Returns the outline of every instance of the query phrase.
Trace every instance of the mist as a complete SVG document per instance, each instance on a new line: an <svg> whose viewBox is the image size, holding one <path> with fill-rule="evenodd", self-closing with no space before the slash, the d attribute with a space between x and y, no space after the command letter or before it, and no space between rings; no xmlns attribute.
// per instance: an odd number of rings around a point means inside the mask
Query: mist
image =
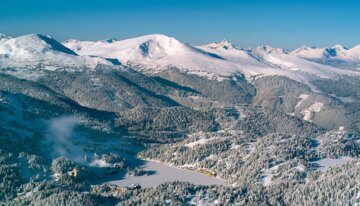
<svg viewBox="0 0 360 206"><path fill-rule="evenodd" d="M74 161L79 162L83 161L83 147L77 146L72 142L76 139L75 127L81 124L80 118L73 116L63 116L61 117L55 118L48 121L48 130L46 136L47 140L51 146L51 151L52 149L51 155L56 158L62 156L70 159Z"/></svg>

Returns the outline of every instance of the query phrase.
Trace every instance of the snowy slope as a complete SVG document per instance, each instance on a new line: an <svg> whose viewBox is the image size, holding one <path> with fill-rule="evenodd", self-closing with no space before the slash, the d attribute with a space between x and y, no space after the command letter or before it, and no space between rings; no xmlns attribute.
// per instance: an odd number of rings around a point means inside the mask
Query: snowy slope
<svg viewBox="0 0 360 206"><path fill-rule="evenodd" d="M29 35L12 38L2 35L0 39L0 66L3 68L35 68L41 67L47 69L54 69L64 67L74 68L87 67L95 68L99 64L112 65L112 63L102 58L96 58L85 56L80 56L60 43L50 37L37 34L31 34Z"/></svg>
<svg viewBox="0 0 360 206"><path fill-rule="evenodd" d="M0 41L11 38L11 37L8 36L4 34L0 33Z"/></svg>
<svg viewBox="0 0 360 206"><path fill-rule="evenodd" d="M207 45L197 47L205 51L214 53L224 58L228 61L233 62L240 65L241 66L252 66L265 67L269 67L269 65L265 64L258 59L252 54L250 50L240 49L235 48L233 45L225 40L221 41L223 42L215 43L211 43Z"/></svg>
<svg viewBox="0 0 360 206"><path fill-rule="evenodd" d="M335 78L339 75L360 75L360 72L346 70L320 64L301 58L292 55L280 48L273 48L269 46L263 46L252 49L239 49L232 47L224 46L230 44L225 42L221 42L216 45L215 43L198 47L206 51L214 53L224 58L228 61L235 63L239 66L239 71L252 79L252 77L274 75L285 76L297 81L308 85L312 87L310 83L311 78Z"/></svg>
<svg viewBox="0 0 360 206"><path fill-rule="evenodd" d="M360 45L358 45L356 46L351 49L346 51L347 58L348 57L352 59L360 62Z"/></svg>
<svg viewBox="0 0 360 206"><path fill-rule="evenodd" d="M331 65L335 65L337 66L339 65L335 63L342 62L346 62L349 64L354 67L354 65L360 64L360 45L356 46L351 49L347 49L347 48L341 45L334 45L336 46L323 48L311 47L304 46L299 48L289 53L293 56L310 60L314 61L327 63Z"/></svg>
<svg viewBox="0 0 360 206"><path fill-rule="evenodd" d="M226 61L220 57L189 45L181 42L173 38L158 34L154 34L125 40L108 42L110 41L85 42L73 40L70 40L63 43L66 46L81 55L91 55L109 58L114 58L119 60L122 64L141 65L143 69L149 72L155 72L160 71L170 65L178 67L192 73L210 76L215 74L221 76L229 76L238 72L234 63Z"/></svg>
<svg viewBox="0 0 360 206"><path fill-rule="evenodd" d="M281 69L291 71L297 71L305 73L323 78L333 78L337 75L351 75L360 74L352 71L348 71L329 66L324 65L313 62L300 58L290 55L282 50L280 49L268 48L264 49L263 47L258 47L252 52L261 59L262 62L266 62L273 65L278 67Z"/></svg>
<svg viewBox="0 0 360 206"><path fill-rule="evenodd" d="M86 41L69 40L61 44L51 37L35 34L13 38L2 35L0 39L0 67L5 68L42 68L50 70L60 68L95 68L98 64L112 66L112 62L104 58L118 59L123 64L130 65L143 72L154 73L164 70L170 66L174 66L186 72L219 80L236 75L243 75L250 81L261 76L276 75L285 76L300 82L310 85L310 78L335 78L339 75L359 75L359 71L341 69L316 63L299 57L293 52L289 54L282 49L266 46L253 49L239 49L226 41L195 47L168 36L157 34L144 36L120 41L112 39L94 42ZM346 56L356 59L360 49L356 47L350 50L346 50Z"/></svg>
<svg viewBox="0 0 360 206"><path fill-rule="evenodd" d="M64 42L64 45L81 55L91 55L118 59L122 64L135 65L142 71L153 73L166 69L170 65L175 66L187 72L193 73L211 78L216 77L230 77L234 75L243 74L247 79L252 80L257 77L261 76L274 75L286 76L297 81L308 84L310 82L309 78L315 77L328 78L334 78L340 75L357 75L357 73L352 71L346 71L308 61L288 54L281 49L269 47L259 47L254 50L238 49L226 41L195 47L179 41L174 38L158 34L154 34L125 40L115 41L99 41L95 42L71 40Z"/></svg>

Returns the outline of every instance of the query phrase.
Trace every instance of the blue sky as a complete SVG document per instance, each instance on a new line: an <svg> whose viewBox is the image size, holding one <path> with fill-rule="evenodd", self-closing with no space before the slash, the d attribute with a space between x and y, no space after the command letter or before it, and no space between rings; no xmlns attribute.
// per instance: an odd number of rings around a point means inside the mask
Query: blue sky
<svg viewBox="0 0 360 206"><path fill-rule="evenodd" d="M246 46L269 45L291 49L302 45L329 46L340 43L348 47L360 44L360 1L352 0L252 0L245 1L237 0L119 0L0 0L0 33L15 36L32 33L48 34L59 40L71 38L86 40L97 40L111 37L120 39L155 33L165 34L191 44L201 44L226 39L240 46Z"/></svg>

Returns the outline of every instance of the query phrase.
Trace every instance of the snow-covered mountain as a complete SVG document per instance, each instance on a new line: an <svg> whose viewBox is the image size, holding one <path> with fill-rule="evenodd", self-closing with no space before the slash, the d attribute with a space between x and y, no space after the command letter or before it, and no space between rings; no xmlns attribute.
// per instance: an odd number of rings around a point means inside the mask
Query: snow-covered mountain
<svg viewBox="0 0 360 206"><path fill-rule="evenodd" d="M53 69L66 67L69 68L75 68L86 67L95 68L98 64L113 65L110 61L98 57L80 56L51 37L37 34L28 35L12 38L5 35L0 35L0 66L4 68L30 68L41 67L45 69Z"/></svg>
<svg viewBox="0 0 360 206"><path fill-rule="evenodd" d="M312 61L314 61L330 65L351 69L359 69L360 59L360 45L354 47L349 49L339 44L332 47L327 47L323 48L303 46L289 53L293 56L306 59Z"/></svg>
<svg viewBox="0 0 360 206"><path fill-rule="evenodd" d="M199 46L193 46L182 42L174 38L159 34L148 35L124 40L110 39L96 42L71 40L66 41L61 44L51 37L37 34L31 34L14 38L4 35L0 36L0 64L2 68L43 68L48 70L61 69L95 68L99 65L115 66L113 59L142 72L155 73L174 67L188 73L206 77L212 79L221 80L235 76L243 76L250 81L262 76L269 76L274 75L283 76L311 86L311 78L335 78L341 75L360 75L359 70L321 64L321 61L313 61L312 59L334 56L338 58L355 60L360 59L360 46L349 50L340 46L324 49L304 47L290 53L280 48L275 48L268 46L263 46L252 49L246 49L238 48L226 41Z"/></svg>
<svg viewBox="0 0 360 206"><path fill-rule="evenodd" d="M62 44L50 37L41 35L29 35L16 38L0 35L0 205L120 205L141 204L156 205L171 204L177 205L222 204L228 205L247 203L254 206L264 201L276 205L321 205L325 202L333 202L338 205L345 205L356 196L354 190L360 180L360 135L360 91L359 70L328 65L291 54L283 49L263 46L252 49L239 48L226 41L199 46L193 46L163 35L150 35L121 41L113 39L94 42L85 42L70 40ZM168 175L169 166L148 167L149 159L185 169L181 171L208 178L221 178L225 185L202 186L176 181ZM190 182L195 178L184 175L185 179L175 179ZM147 180L161 178L149 185ZM159 187L142 189L138 187L152 187L162 183ZM116 61L128 66L114 65ZM156 193L160 198L150 198ZM350 56L357 54L355 48ZM350 78L344 75L358 75Z"/></svg>
<svg viewBox="0 0 360 206"><path fill-rule="evenodd" d="M0 41L3 40L10 38L10 37L4 34L0 33Z"/></svg>
<svg viewBox="0 0 360 206"><path fill-rule="evenodd" d="M252 54L251 50L241 49L239 49L234 46L230 43L225 40L218 43L212 43L205 45L204 45L197 47L205 51L214 53L222 57L228 61L235 63L238 65L243 66L263 67L267 67L271 66L262 62L258 59Z"/></svg>
<svg viewBox="0 0 360 206"><path fill-rule="evenodd" d="M300 58L290 55L282 49L276 48L268 48L258 47L253 52L262 62L266 62L274 66L284 70L291 71L297 71L316 76L323 78L332 78L337 76L335 75L352 75L357 74L351 71L348 71L316 63Z"/></svg>
<svg viewBox="0 0 360 206"><path fill-rule="evenodd" d="M135 66L138 70L154 73L164 70L169 66L174 66L184 71L195 74L205 76L209 78L218 77L229 77L240 74L245 76L248 80L252 80L257 77L261 76L276 75L285 76L303 83L309 84L309 78L315 77L328 78L334 78L340 75L358 75L359 73L355 71L349 71L312 62L294 55L289 54L282 49L268 46L259 47L255 49L239 49L235 47L230 43L226 41L196 47L182 42L174 38L159 34L155 34L125 40L115 41L98 41L94 42L86 41L69 40L63 43L66 46L81 55L90 55L118 59L122 64Z"/></svg>
<svg viewBox="0 0 360 206"><path fill-rule="evenodd" d="M223 48L224 42L220 42L216 47L214 43L207 45L198 47L208 52L212 52L237 65L240 72L244 74L247 78L251 80L255 77L275 75L280 76L285 76L289 78L305 84L315 89L311 83L311 79L316 78L335 78L341 75L360 75L360 73L356 71L346 70L326 65L321 64L291 55L281 48L274 48L270 46L260 46L254 49L239 49L232 47Z"/></svg>
<svg viewBox="0 0 360 206"><path fill-rule="evenodd" d="M354 47L350 49L347 48L341 45L334 45L336 46L323 48L311 47L304 46L297 49L291 52L292 55L295 56L303 58L311 59L330 58L336 58L346 60L360 61L360 45Z"/></svg>
<svg viewBox="0 0 360 206"><path fill-rule="evenodd" d="M174 38L158 34L148 35L130 39L118 41L99 41L95 42L71 40L64 42L64 45L81 55L92 55L101 57L118 59L122 64L139 65L142 71L157 72L162 70L169 66L174 66L196 74L209 76L214 75L227 76L237 73L236 65L225 60L221 57L184 43Z"/></svg>

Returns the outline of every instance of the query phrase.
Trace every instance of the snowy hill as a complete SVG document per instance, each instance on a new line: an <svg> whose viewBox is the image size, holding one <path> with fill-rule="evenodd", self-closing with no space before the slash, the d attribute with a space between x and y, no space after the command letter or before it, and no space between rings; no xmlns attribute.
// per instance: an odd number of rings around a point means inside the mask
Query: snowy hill
<svg viewBox="0 0 360 206"><path fill-rule="evenodd" d="M64 45L81 55L91 55L109 58L114 58L119 60L123 64L137 65L141 66L143 71L154 72L160 71L170 65L183 69L189 72L201 75L213 75L228 76L237 73L236 65L230 62L226 61L222 58L216 55L207 52L179 41L174 38L159 34L155 34L119 41L99 41L95 42L70 40L64 42Z"/></svg>
<svg viewBox="0 0 360 206"><path fill-rule="evenodd" d="M85 41L69 40L63 43L66 46L81 55L90 55L117 59L123 64L134 66L139 70L151 73L155 73L163 70L170 66L174 66L186 72L203 76L210 78L219 77L223 78L241 74L245 76L248 80L252 80L257 77L262 76L276 75L285 76L303 83L309 84L309 78L317 77L326 78L334 78L340 75L358 75L358 72L344 70L315 63L289 54L282 49L278 48L273 48L269 46L259 47L255 49L240 49L236 48L230 43L226 41L195 47L180 41L174 38L158 34L153 34L125 40L115 41L99 41L95 42Z"/></svg>
<svg viewBox="0 0 360 206"><path fill-rule="evenodd" d="M273 65L273 66L278 67L283 70L292 71L297 71L302 72L319 77L324 78L332 78L337 76L335 75L352 75L357 74L351 71L347 71L333 67L328 66L308 61L304 59L292 56L285 52L281 49L268 48L258 47L253 52L262 62L266 62Z"/></svg>
<svg viewBox="0 0 360 206"><path fill-rule="evenodd" d="M95 68L99 64L112 65L112 63L102 58L96 58L85 56L80 56L57 41L50 37L37 34L31 34L14 38L13 38L2 35L0 39L0 66L4 68L37 68L39 67L50 70L63 67L73 68L88 67Z"/></svg>
<svg viewBox="0 0 360 206"><path fill-rule="evenodd" d="M346 70L320 64L301 58L292 55L280 48L273 48L269 46L263 46L252 49L239 49L232 47L229 49L222 47L223 42L219 42L217 47L214 43L207 45L199 46L206 51L214 53L237 65L240 72L244 74L249 79L260 76L268 76L272 75L285 76L289 78L308 85L312 87L309 81L313 78L335 78L339 75L360 75L360 72Z"/></svg>
<svg viewBox="0 0 360 206"><path fill-rule="evenodd" d="M334 45L336 46L323 48L313 47L303 46L291 52L290 54L301 58L311 59L334 58L346 60L360 61L360 45L354 47L350 49L347 48L341 45Z"/></svg>
<svg viewBox="0 0 360 206"><path fill-rule="evenodd" d="M207 45L203 45L198 47L199 48L205 50L205 51L214 53L224 58L228 61L235 63L241 66L252 66L263 67L267 67L271 66L262 62L254 56L250 50L240 49L235 48L232 44L224 40L224 41L217 43L211 43Z"/></svg>
<svg viewBox="0 0 360 206"><path fill-rule="evenodd" d="M66 69L95 68L99 65L115 66L115 60L146 73L155 73L163 71L170 67L175 67L186 73L194 74L212 79L221 80L235 76L243 76L250 81L262 76L269 76L273 75L284 76L310 86L311 78L335 78L341 75L360 75L358 70L322 64L318 61L312 61L310 57L319 58L334 56L354 60L360 59L360 46L349 50L341 46L337 46L330 49L322 49L303 47L290 53L280 48L275 48L268 46L264 46L253 49L245 49L237 48L225 40L221 42L196 47L182 42L174 38L159 34L148 35L124 40L110 39L96 42L86 41L68 40L62 44L50 37L37 34L33 34L12 38L2 34L0 40L0 67L5 68L42 68L47 70Z"/></svg>
<svg viewBox="0 0 360 206"><path fill-rule="evenodd" d="M324 48L313 47L303 46L295 50L290 53L291 55L296 56L302 58L310 59L327 58L339 57L344 56L345 52L347 49L341 45L335 45L334 47Z"/></svg>

